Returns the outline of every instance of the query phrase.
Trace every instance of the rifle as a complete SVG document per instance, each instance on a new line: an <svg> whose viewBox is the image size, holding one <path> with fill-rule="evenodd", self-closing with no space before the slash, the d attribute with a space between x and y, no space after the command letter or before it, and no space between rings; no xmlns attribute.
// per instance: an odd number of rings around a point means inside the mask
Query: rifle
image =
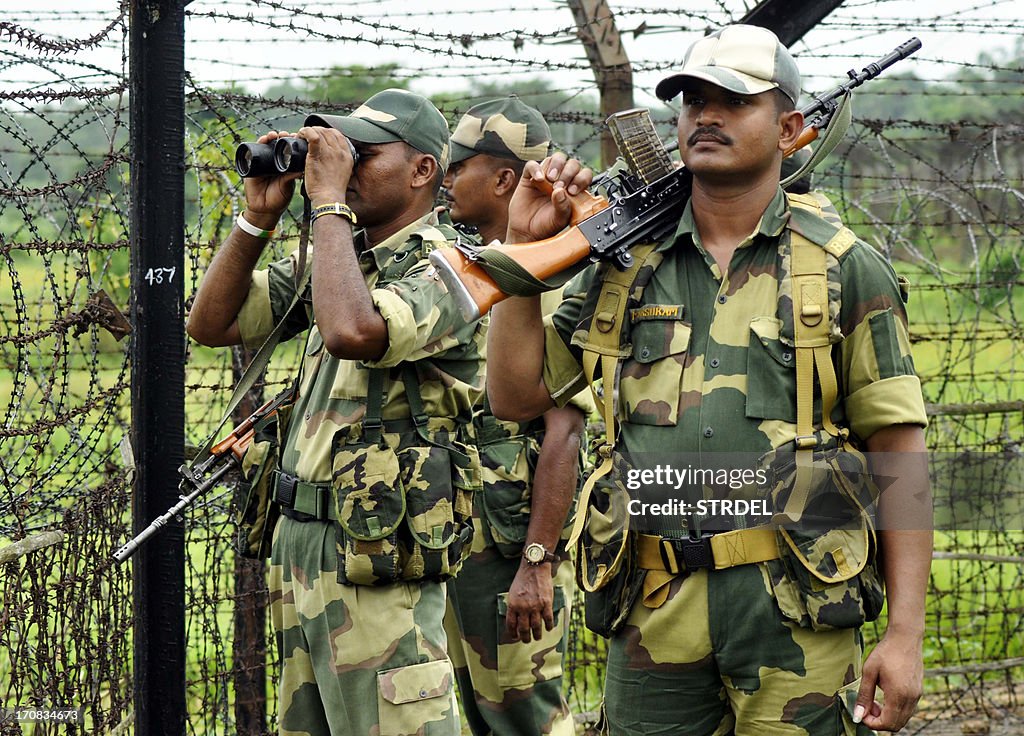
<svg viewBox="0 0 1024 736"><path fill-rule="evenodd" d="M148 527L116 551L112 556L119 564L129 559L140 546L172 520L180 518L181 513L199 497L209 491L231 470L240 466L245 453L253 439L257 424L264 419L274 415L279 408L293 400L296 388L292 385L254 411L251 415L231 430L227 436L208 449L206 458L201 463L182 464L177 471L182 477L179 486L180 496L178 502L150 523Z"/></svg>
<svg viewBox="0 0 1024 736"><path fill-rule="evenodd" d="M608 198L583 192L570 198L572 209L569 229L544 240L516 245L493 244L481 248L465 244L437 249L428 256L468 321L481 317L496 303L510 295L531 295L555 288L592 262L609 261L623 271L633 263L629 249L638 243L657 241L667 236L677 224L680 211L690 196L693 175L684 168L674 168L646 110L630 110L610 116L608 124L630 171L602 177L607 185ZM921 48L921 42L914 37L885 56L863 68L861 72L847 71L850 80L819 96L801 110L808 123L787 156L814 141L836 113L840 98ZM558 282L547 281L557 276Z"/></svg>

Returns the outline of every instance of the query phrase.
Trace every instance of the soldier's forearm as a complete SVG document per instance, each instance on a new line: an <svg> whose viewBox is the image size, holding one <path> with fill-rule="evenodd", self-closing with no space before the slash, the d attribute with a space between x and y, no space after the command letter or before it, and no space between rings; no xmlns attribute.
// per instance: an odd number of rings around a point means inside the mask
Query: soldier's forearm
<svg viewBox="0 0 1024 736"><path fill-rule="evenodd" d="M359 266L349 221L339 216L319 217L314 224L314 236L316 245L313 250L312 276L313 306L317 323L327 349L334 357L346 359L377 360L387 351L388 333L387 324L376 308Z"/></svg>
<svg viewBox="0 0 1024 736"><path fill-rule="evenodd" d="M186 327L188 334L198 343L213 347L239 344L241 339L236 320L248 293L253 272L268 240L254 236L242 231L236 225L216 253L202 280L191 308Z"/></svg>
<svg viewBox="0 0 1024 736"><path fill-rule="evenodd" d="M917 638L924 635L925 601L933 547L931 495L928 480L926 447L922 428L910 425L895 425L878 430L867 441L872 473L880 479L882 488L879 504L879 532L882 572L886 582L889 630Z"/></svg>
<svg viewBox="0 0 1024 736"><path fill-rule="evenodd" d="M579 473L579 451L585 425L585 417L579 409L568 406L549 410L544 414L545 436L541 446L531 494L531 511L526 542L543 544L548 550L553 550L557 544L573 501Z"/></svg>

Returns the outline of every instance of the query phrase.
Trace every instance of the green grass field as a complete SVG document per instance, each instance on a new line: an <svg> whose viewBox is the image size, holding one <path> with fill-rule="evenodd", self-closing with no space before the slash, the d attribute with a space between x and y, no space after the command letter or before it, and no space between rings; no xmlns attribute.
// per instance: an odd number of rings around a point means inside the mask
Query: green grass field
<svg viewBox="0 0 1024 736"><path fill-rule="evenodd" d="M912 278L920 286L909 303L915 361L928 399L938 404L1007 401L1024 395L1024 342L1019 339L1024 293L1014 293L1011 299L981 299L971 291L950 292L935 288L939 280L917 273ZM1024 582L1021 564L981 558L936 559L932 566L925 647L926 668L969 666L1024 656ZM126 346L100 330L77 338L52 335L19 347L8 342L3 348L5 370L0 370L0 396L13 405L16 428L81 405L128 376L124 368ZM188 670L190 713L205 713L214 687L225 704L232 698L225 674L231 669L233 567L226 547L211 548L200 528L188 544L191 591ZM92 437L94 450L111 457L130 420L129 394L124 390L112 416L98 408L73 417L71 430L58 425L43 438L16 437L5 446L25 449L7 467L10 476L27 478L43 473L53 488L81 482L86 458L80 428L102 424L104 431ZM77 265L54 255L48 265L23 253L0 268L0 305L12 305L18 280L29 322L19 327L26 334L43 330L64 312L53 306L51 280L58 274L72 274ZM226 353L191 346L186 384L190 442L201 440L217 418L231 381ZM993 415L933 421L930 438L936 447L955 445L991 450L1024 436L1024 411ZM603 679L603 646L580 626L567 662L576 666L566 681L573 686L572 706L578 710L595 710ZM936 534L936 549L941 553L1019 558L1024 554L1024 533L963 530ZM938 693L984 679L999 681L1006 672L967 672L928 679L928 691ZM211 510L191 516L195 525L201 520L226 535L222 513ZM0 676L12 671L7 650L0 648ZM70 495L55 504L54 516L76 500ZM48 470L47 465L53 457L62 458L60 468ZM866 639L872 642L881 626L867 628ZM61 580L61 570L51 571L54 585ZM195 723L195 733L206 733L206 724ZM1015 502L1024 507L1020 482ZM113 287L124 288L115 277Z"/></svg>

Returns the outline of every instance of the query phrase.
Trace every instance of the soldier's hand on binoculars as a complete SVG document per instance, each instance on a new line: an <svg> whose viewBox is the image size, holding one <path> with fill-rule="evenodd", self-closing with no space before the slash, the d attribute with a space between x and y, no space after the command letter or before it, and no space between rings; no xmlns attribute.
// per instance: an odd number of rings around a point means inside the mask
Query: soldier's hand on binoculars
<svg viewBox="0 0 1024 736"><path fill-rule="evenodd" d="M268 222L274 218L267 229L272 229L288 206L294 195L294 182L301 174L283 174L285 175L252 177L243 179L248 213L257 218L265 216ZM270 131L259 138L258 143L271 143L279 138L293 135L285 131ZM254 223L259 226L267 226L264 222Z"/></svg>
<svg viewBox="0 0 1024 736"><path fill-rule="evenodd" d="M297 134L308 142L305 172L305 186L307 194L314 205L335 202L345 202L346 192L355 164L347 138L339 131L332 128L318 127L303 127Z"/></svg>
<svg viewBox="0 0 1024 736"><path fill-rule="evenodd" d="M530 242L552 236L563 229L569 222L572 210L570 197L587 189L593 177L593 172L575 159L570 159L560 152L552 155L540 163L528 162L516 191L510 203L507 243Z"/></svg>

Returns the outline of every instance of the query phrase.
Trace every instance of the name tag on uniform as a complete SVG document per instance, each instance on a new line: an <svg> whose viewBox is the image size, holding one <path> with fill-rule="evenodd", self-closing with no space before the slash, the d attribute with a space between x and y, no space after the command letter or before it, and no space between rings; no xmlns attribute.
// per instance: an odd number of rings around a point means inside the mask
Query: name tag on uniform
<svg viewBox="0 0 1024 736"><path fill-rule="evenodd" d="M650 320L679 320L683 319L685 312L685 305L659 305L655 304L629 310L631 323Z"/></svg>

